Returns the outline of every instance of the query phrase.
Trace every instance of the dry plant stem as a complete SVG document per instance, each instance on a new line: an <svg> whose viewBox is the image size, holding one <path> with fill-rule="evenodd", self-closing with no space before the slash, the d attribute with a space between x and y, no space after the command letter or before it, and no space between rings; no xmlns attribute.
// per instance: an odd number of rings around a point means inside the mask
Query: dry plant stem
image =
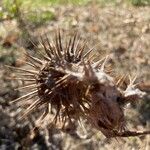
<svg viewBox="0 0 150 150"><path fill-rule="evenodd" d="M115 135L111 137L124 137L137 136L141 136L145 135L150 134L150 131L124 131L126 132L119 133L115 133Z"/></svg>
<svg viewBox="0 0 150 150"><path fill-rule="evenodd" d="M116 79L115 77L111 75L112 69L107 69L107 62L109 58L107 55L105 59L98 60L97 62L93 62L95 57L92 53L93 48L87 50L86 42L81 42L77 34L70 38L66 44L67 45L63 45L64 39L63 35L62 37L59 30L55 37L54 42L49 41L47 35L46 38L41 37L41 43L45 51L46 55L42 54L40 59L27 54L26 55L28 59L28 65L33 68L31 70L26 69L10 67L8 68L14 69L20 73L20 77L16 77L16 80L21 80L27 83L19 89L25 89L30 92L13 101L14 102L19 102L20 106L22 101L24 106L26 101L30 104L27 108L24 114L21 118L23 118L30 114L31 112L36 110L43 106L45 107L45 112L41 117L42 123L45 119L47 122L47 117L52 111L55 117L46 124L52 123L56 125L61 123L63 129L67 122L79 121L82 116L83 119L87 119L88 123L102 132L107 138L112 137L121 137L136 136L141 135L150 134L149 131L145 132L132 132L126 130L126 123L124 115L124 104L135 101L142 97L145 93L136 88L136 84L134 84L135 78L132 80L130 77L130 82L127 86L126 89L122 89L121 86L123 84L126 77L123 75L120 79ZM36 99L33 98L35 95ZM84 52L86 49L86 53Z"/></svg>

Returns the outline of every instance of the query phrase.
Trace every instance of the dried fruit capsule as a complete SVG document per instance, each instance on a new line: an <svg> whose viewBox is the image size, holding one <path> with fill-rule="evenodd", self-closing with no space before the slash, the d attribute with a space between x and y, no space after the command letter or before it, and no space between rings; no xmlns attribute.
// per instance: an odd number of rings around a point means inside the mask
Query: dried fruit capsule
<svg viewBox="0 0 150 150"><path fill-rule="evenodd" d="M129 102L132 98L136 99L144 93L136 89L132 81L125 91L118 86L119 85L110 74L106 72L105 66L107 59L94 62L90 60L88 56L92 51L92 49L85 53L84 52L86 45L78 39L77 33L71 38L70 38L68 43L64 46L60 32L57 32L55 41L53 44L47 39L41 39L46 55L42 55L42 59L39 59L28 54L27 53L28 60L27 64L33 67L32 70L17 68L15 69L21 72L21 78L16 78L27 82L26 86L20 88L27 89L31 89L31 92L17 99L12 102L19 102L17 101L25 102L29 101L30 105L24 114L24 116L30 113L35 109L44 106L44 112L40 119L43 120L52 110L55 115L53 121L56 124L58 121L63 123L64 126L67 121L77 120L82 117L88 120L88 122L101 131L106 137L121 136L127 136L126 133L127 133L122 104ZM132 135L132 132L129 133Z"/></svg>

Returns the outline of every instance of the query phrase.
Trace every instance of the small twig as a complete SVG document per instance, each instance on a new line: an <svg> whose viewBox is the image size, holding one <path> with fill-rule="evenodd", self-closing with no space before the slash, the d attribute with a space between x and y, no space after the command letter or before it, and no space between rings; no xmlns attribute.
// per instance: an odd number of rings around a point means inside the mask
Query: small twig
<svg viewBox="0 0 150 150"><path fill-rule="evenodd" d="M125 131L121 133L115 132L115 135L112 137L124 137L137 136L147 135L150 134L150 131Z"/></svg>

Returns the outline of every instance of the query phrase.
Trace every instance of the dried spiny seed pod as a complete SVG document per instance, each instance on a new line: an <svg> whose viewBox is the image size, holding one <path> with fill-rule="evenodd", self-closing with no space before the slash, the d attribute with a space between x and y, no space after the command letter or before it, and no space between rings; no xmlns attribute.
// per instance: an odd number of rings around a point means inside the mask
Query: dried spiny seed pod
<svg viewBox="0 0 150 150"><path fill-rule="evenodd" d="M139 133L126 131L126 126L123 109L123 104L137 99L145 93L134 87L134 82L130 82L130 83L125 90L121 89L119 85L122 79L115 83L115 80L106 69L105 65L108 57L104 60L100 60L96 62L93 62L88 55L92 52L92 48L84 54L84 50L86 47L85 43L82 42L81 43L76 33L72 38L70 38L68 43L64 46L60 32L57 32L55 42L50 42L47 37L45 40L43 38L41 39L46 55L42 55L41 59L36 58L28 54L26 54L28 58L27 64L34 68L31 70L18 68L14 68L22 73L20 79L28 83L20 89L29 89L32 91L12 102L18 102L25 103L29 102L31 106L29 106L24 114L24 116L30 113L34 110L44 106L44 112L40 119L42 120L48 116L51 112L55 114L53 121L56 124L58 121L65 125L66 121L72 122L74 120L78 120L82 117L88 120L88 122L101 131L106 137L139 135L146 134L150 132L146 132Z"/></svg>

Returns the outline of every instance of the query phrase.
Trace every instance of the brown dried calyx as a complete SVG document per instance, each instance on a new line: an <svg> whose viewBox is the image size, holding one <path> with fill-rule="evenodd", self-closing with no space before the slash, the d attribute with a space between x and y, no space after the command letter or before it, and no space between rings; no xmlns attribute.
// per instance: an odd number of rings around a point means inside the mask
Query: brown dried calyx
<svg viewBox="0 0 150 150"><path fill-rule="evenodd" d="M27 89L31 91L12 102L18 102L21 104L26 103L30 104L23 116L30 114L34 109L35 111L42 106L43 113L39 120L43 121L49 115L53 112L54 116L52 122L56 124L61 122L65 126L66 122L70 122L78 120L82 117L86 119L91 125L101 131L106 137L127 136L133 136L145 134L149 134L149 132L144 132L140 133L136 132L131 132L126 130L126 124L124 116L123 105L128 102L141 98L144 94L143 92L136 88L133 81L130 82L125 91L119 87L119 84L122 80L115 82L115 79L111 76L109 72L105 66L107 59L94 62L89 56L93 49L91 49L85 53L84 50L86 47L85 43L80 42L79 38L76 33L72 38L69 39L68 43L64 46L60 32L56 34L55 42L50 42L48 38L41 40L45 51L46 55L42 55L41 59L32 56L28 54L26 54L28 58L27 64L34 68L31 70L19 68L14 68L21 73L21 78L15 78L25 81L27 84L19 89Z"/></svg>

